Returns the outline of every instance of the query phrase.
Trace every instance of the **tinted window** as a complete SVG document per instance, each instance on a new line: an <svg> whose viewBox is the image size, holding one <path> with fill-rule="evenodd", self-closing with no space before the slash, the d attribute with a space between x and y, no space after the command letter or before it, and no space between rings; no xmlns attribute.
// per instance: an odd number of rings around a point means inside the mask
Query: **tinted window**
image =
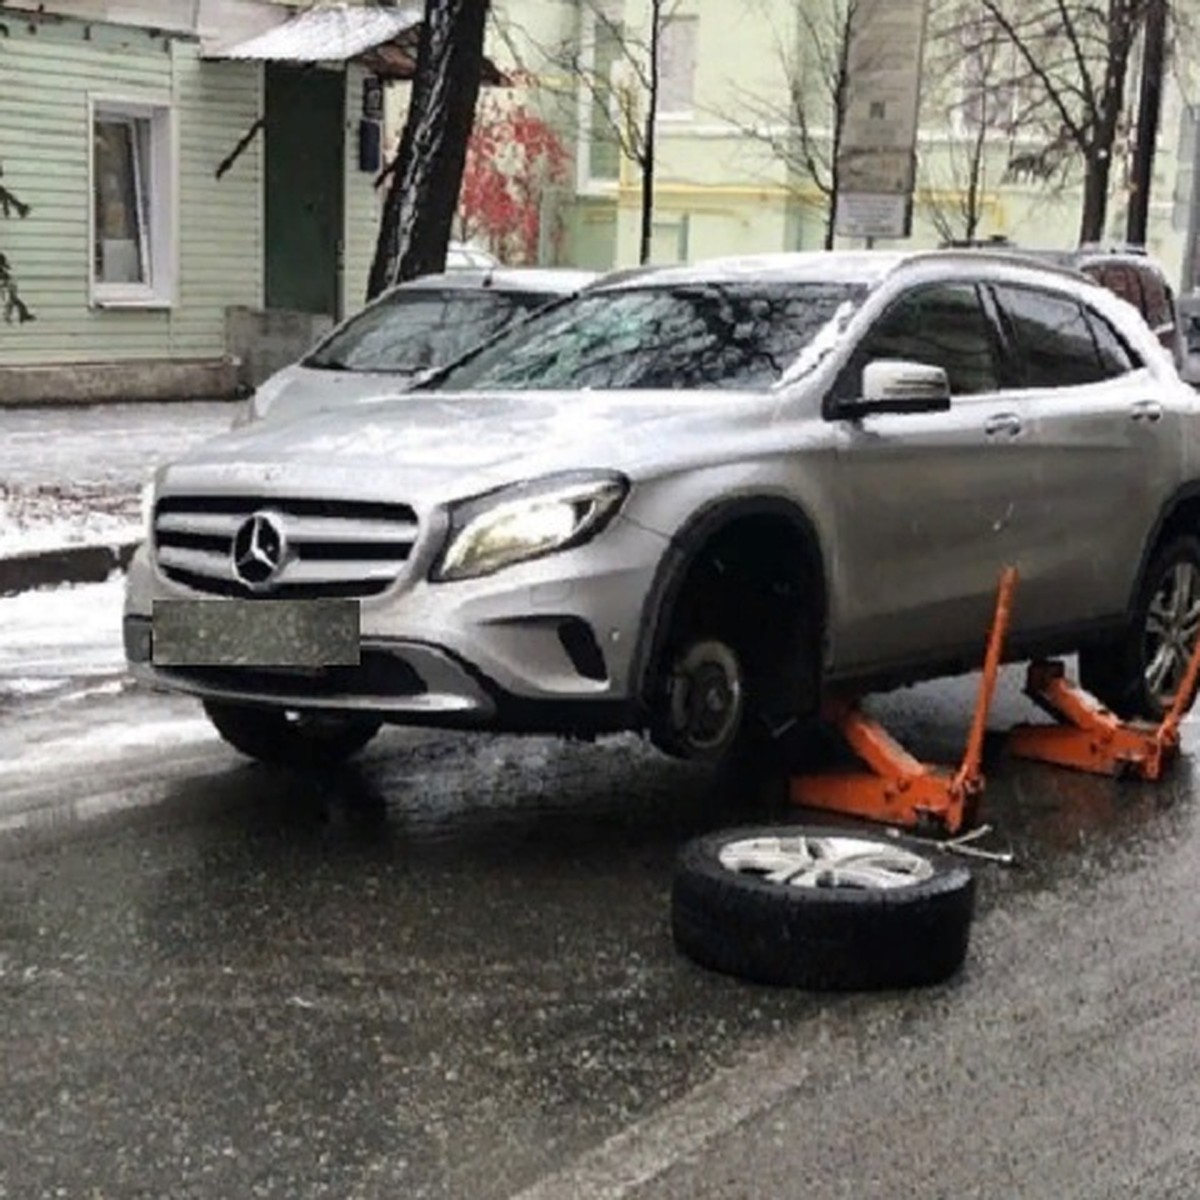
<svg viewBox="0 0 1200 1200"><path fill-rule="evenodd" d="M1070 298L1028 288L1007 285L995 287L995 292L1012 330L1019 367L1023 370L1024 384L1030 387L1061 387L1093 383L1105 377L1094 340L1078 303Z"/></svg>
<svg viewBox="0 0 1200 1200"><path fill-rule="evenodd" d="M898 359L942 367L947 373L952 395L968 395L1000 389L992 329L982 310L974 285L934 285L916 290L897 301L869 331L854 358L846 387L838 390L844 397L861 395L861 369L873 359Z"/></svg>
<svg viewBox="0 0 1200 1200"><path fill-rule="evenodd" d="M1164 326L1174 326L1171 298L1167 287L1162 279L1152 269L1148 268L1141 272L1142 285L1146 303L1146 319L1151 328L1157 331Z"/></svg>
<svg viewBox="0 0 1200 1200"><path fill-rule="evenodd" d="M1085 308L1085 314L1091 329L1105 377L1115 377L1130 372L1141 365L1106 319L1090 309Z"/></svg>
<svg viewBox="0 0 1200 1200"><path fill-rule="evenodd" d="M685 285L621 289L580 296L531 319L441 376L434 386L439 390L707 389L764 387L775 382L819 331L828 326L843 305L862 296L859 285L812 283L779 284L699 282Z"/></svg>
<svg viewBox="0 0 1200 1200"><path fill-rule="evenodd" d="M1130 266L1120 263L1101 263L1087 264L1081 269L1102 286L1128 302L1145 314L1145 305L1136 273Z"/></svg>
<svg viewBox="0 0 1200 1200"><path fill-rule="evenodd" d="M400 289L362 311L336 331L305 360L305 366L339 370L415 372L449 363L514 320L524 315L541 298L467 289L438 292Z"/></svg>

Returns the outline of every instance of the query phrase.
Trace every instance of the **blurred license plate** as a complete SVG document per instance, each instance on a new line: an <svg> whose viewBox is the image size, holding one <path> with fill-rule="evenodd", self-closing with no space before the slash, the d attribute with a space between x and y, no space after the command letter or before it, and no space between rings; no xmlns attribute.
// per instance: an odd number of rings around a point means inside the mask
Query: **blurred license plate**
<svg viewBox="0 0 1200 1200"><path fill-rule="evenodd" d="M156 600L153 605L152 663L164 666L234 666L312 668L359 665L360 659L360 608L358 600L334 599L300 600Z"/></svg>

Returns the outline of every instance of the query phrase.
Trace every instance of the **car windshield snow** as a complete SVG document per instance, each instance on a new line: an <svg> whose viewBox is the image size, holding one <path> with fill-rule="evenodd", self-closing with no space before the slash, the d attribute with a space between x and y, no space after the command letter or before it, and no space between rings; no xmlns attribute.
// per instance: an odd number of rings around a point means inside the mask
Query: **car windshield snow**
<svg viewBox="0 0 1200 1200"><path fill-rule="evenodd" d="M309 368L363 372L415 372L448 364L513 321L542 306L554 297L532 293L514 293L461 289L430 291L400 289L370 306L333 333L303 361Z"/></svg>
<svg viewBox="0 0 1200 1200"><path fill-rule="evenodd" d="M861 300L867 289L861 284L808 282L770 284L699 282L682 285L622 289L581 296L501 335L477 353L448 369L428 386L446 391L529 390L760 389L776 383L805 347L833 318Z"/></svg>

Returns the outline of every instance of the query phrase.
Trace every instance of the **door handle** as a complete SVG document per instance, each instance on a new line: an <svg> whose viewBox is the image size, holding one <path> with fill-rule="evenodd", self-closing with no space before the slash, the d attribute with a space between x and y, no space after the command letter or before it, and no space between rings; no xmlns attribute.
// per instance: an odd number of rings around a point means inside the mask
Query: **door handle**
<svg viewBox="0 0 1200 1200"><path fill-rule="evenodd" d="M1018 413L1006 412L993 415L986 420L984 428L986 435L990 437L1005 433L1010 437L1016 437L1022 430L1022 422Z"/></svg>
<svg viewBox="0 0 1200 1200"><path fill-rule="evenodd" d="M1151 422L1156 422L1162 418L1164 410L1162 406L1158 401L1150 400L1143 400L1132 403L1130 411L1131 420L1145 420Z"/></svg>

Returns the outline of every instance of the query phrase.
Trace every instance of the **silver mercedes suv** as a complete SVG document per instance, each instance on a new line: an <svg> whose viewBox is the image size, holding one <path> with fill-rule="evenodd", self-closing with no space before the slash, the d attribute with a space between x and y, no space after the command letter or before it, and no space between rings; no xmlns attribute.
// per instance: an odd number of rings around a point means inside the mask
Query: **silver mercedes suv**
<svg viewBox="0 0 1200 1200"><path fill-rule="evenodd" d="M1121 713L1156 715L1175 692L1200 623L1200 452L1196 393L1180 381L1139 314L1119 297L1071 272L978 251L865 252L742 257L618 278L535 317L452 365L415 392L223 435L158 471L147 539L129 570L124 622L125 651L136 673L157 686L198 695L222 737L260 760L318 763L353 754L384 722L579 734L638 729L674 756L713 760L749 743L779 744L813 716L822 687L871 690L970 669L980 662L998 578L1008 563L1021 573L1007 657L1079 651L1084 684Z"/></svg>

